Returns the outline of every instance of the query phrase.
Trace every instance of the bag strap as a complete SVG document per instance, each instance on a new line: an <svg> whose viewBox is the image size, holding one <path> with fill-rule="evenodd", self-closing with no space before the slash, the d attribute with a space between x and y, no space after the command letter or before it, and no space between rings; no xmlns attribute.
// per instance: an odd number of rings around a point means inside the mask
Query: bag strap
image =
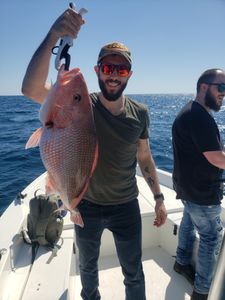
<svg viewBox="0 0 225 300"><path fill-rule="evenodd" d="M62 246L64 241L63 238L59 238L61 239L61 245L56 244L56 245L53 246L55 247L48 249L52 251L52 252L49 258L46 263L49 264L51 263L52 259L56 256L57 256L58 249L59 250Z"/></svg>
<svg viewBox="0 0 225 300"><path fill-rule="evenodd" d="M39 246L38 242L34 241L31 241L28 235L26 230L24 228L21 233L22 233L22 236L25 243L31 245L32 249L31 256L31 263L32 265L34 261L38 250Z"/></svg>
<svg viewBox="0 0 225 300"><path fill-rule="evenodd" d="M33 264L37 254L39 246L38 242L32 242L31 247L32 245L32 251L31 260L31 264Z"/></svg>

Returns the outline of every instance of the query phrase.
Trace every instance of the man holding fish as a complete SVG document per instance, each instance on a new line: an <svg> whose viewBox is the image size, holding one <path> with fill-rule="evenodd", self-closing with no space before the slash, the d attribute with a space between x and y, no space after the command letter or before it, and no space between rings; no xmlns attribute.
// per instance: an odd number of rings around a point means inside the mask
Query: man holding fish
<svg viewBox="0 0 225 300"><path fill-rule="evenodd" d="M103 46L100 51L95 69L101 92L89 95L93 107L88 106L88 110L93 110L94 126L84 125L87 118L91 118L91 114L86 115L81 109L80 114L82 118L78 121L74 120L76 124L86 130L87 126L96 128L96 144L92 142L92 147L84 147L83 156L78 157L80 166L87 157L92 157L88 170L89 174L82 184L82 189L73 196L62 199L66 208L77 213L76 217L72 218L75 224L76 236L76 240L79 251L79 263L82 286L81 297L86 300L95 300L100 299L98 273L98 261L101 237L104 229L108 229L112 232L123 274L127 300L145 300L145 282L141 258L142 254L141 235L141 216L137 198L138 194L138 189L135 176L137 160L156 202L155 208L156 216L154 225L158 227L165 223L167 215L157 176L155 165L148 142L148 132L149 120L146 106L136 102L123 94L125 88L132 73L131 53L125 45L116 42ZM81 27L84 23L82 16L73 9L69 8L55 21L46 37L32 57L24 77L22 89L23 94L37 102L43 103L46 98L57 97L59 92L61 98L75 99L76 105L87 99L85 82L79 71L65 71L60 68L57 82L61 81L61 87L57 93L49 92L51 85L46 82L52 50L59 39L67 35L75 39ZM62 178L55 175L57 167L53 170L46 161L45 165L49 174L49 188L63 189ZM71 86L69 90L72 96L61 92L72 76L77 77L79 73L79 79L74 80L74 85L79 82L81 92L74 91ZM44 126L51 130L55 125L54 117L55 113L49 112L47 117L42 112ZM57 104L58 126L56 132L60 127L60 120L64 119L65 110L58 112L63 104ZM63 166L63 173L67 173L67 166L75 163L71 160L69 164ZM95 136L94 132L89 127L88 134ZM57 166L60 164L60 160L63 156L57 156ZM77 156L78 148L73 153L73 157ZM64 154L68 151L69 144L65 149ZM72 174L66 177L69 181ZM75 143L81 143L79 138ZM71 185L65 189L72 189Z"/></svg>

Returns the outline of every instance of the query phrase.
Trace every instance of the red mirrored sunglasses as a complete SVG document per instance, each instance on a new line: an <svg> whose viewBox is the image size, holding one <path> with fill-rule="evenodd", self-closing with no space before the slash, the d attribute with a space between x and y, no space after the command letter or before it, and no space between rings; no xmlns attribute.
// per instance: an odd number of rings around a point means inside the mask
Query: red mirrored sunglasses
<svg viewBox="0 0 225 300"><path fill-rule="evenodd" d="M132 67L125 64L113 65L115 64L108 64L100 63L98 66L102 72L103 74L108 75L112 75L116 69L117 73L117 75L121 77L127 77L129 75L131 68Z"/></svg>

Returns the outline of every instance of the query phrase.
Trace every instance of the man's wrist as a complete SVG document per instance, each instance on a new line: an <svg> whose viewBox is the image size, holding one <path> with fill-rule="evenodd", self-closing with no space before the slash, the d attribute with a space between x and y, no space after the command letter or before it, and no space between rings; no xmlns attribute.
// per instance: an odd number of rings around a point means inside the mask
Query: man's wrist
<svg viewBox="0 0 225 300"><path fill-rule="evenodd" d="M163 193L159 193L154 195L154 200L157 201L164 201L164 197Z"/></svg>

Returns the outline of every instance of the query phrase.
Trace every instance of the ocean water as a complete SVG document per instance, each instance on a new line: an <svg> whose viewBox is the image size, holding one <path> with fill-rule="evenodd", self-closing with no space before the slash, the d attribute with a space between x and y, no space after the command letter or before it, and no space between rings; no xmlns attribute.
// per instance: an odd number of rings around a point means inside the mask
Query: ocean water
<svg viewBox="0 0 225 300"><path fill-rule="evenodd" d="M31 134L41 125L38 116L40 105L22 96L0 96L1 109L0 112L0 166L1 170L0 175L0 215L14 199L28 184L45 171L40 157L38 148L25 150L25 144ZM150 122L150 145L155 162L158 168L171 172L173 165L173 159L171 139L171 129L172 123L177 113L185 103L194 98L194 95L168 94L153 94L145 95L129 95L134 99L146 104L149 108ZM225 142L225 105L221 111L215 114L215 118L218 124L223 139Z"/></svg>

